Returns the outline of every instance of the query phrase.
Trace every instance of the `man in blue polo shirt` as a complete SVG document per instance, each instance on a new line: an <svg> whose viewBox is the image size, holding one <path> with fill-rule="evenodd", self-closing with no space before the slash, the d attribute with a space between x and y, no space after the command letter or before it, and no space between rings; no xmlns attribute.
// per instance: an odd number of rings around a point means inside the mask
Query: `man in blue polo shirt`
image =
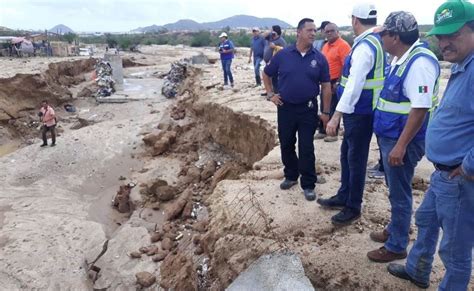
<svg viewBox="0 0 474 291"><path fill-rule="evenodd" d="M311 201L317 199L314 189L316 181L314 148L313 139L318 122L316 97L319 93L321 87L325 106L324 111L329 113L331 101L331 88L328 63L322 54L312 46L316 33L316 29L313 19L305 18L298 23L296 44L286 47L273 57L269 65L265 67L263 77L265 88L269 98L278 107L278 131L285 179L280 185L281 189L286 190L297 184L297 179L301 175L300 183L306 199ZM271 77L278 76L279 88L279 94L273 94ZM298 133L298 157L295 151L296 133ZM324 115L320 116L324 123L328 122L329 116Z"/></svg>
<svg viewBox="0 0 474 291"><path fill-rule="evenodd" d="M232 41L228 39L228 35L224 32L222 32L219 37L220 39L219 50L221 61L224 77L224 86L228 86L230 81L231 87L234 87L234 81L233 76L231 70L232 59L234 58L234 45Z"/></svg>
<svg viewBox="0 0 474 291"><path fill-rule="evenodd" d="M430 283L430 274L441 228L443 232L438 252L446 270L444 277L439 286L439 290L468 290L472 267L472 253L474 241L474 97L474 3L458 0L451 0L441 5L435 13L433 29L428 33L437 37L444 60L454 63L445 93L428 126L426 137L426 157L434 164L436 171L431 175L430 186L415 216L418 232L417 238L409 254L405 265L391 264L387 267L390 274L409 281L422 288L428 288Z"/></svg>
<svg viewBox="0 0 474 291"><path fill-rule="evenodd" d="M248 62L251 63L252 59L252 54L253 56L253 61L256 83L257 87L261 85L260 69L260 65L263 59L265 43L266 42L264 38L260 35L260 31L258 27L254 27L252 30L253 36L250 52L249 58Z"/></svg>

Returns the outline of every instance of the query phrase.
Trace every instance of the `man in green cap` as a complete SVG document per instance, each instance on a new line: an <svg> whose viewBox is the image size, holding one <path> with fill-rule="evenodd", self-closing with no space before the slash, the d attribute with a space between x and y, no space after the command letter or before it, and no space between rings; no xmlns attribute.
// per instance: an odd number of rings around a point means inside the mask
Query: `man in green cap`
<svg viewBox="0 0 474 291"><path fill-rule="evenodd" d="M434 28L428 33L437 37L444 60L453 63L451 74L444 96L428 127L426 135L426 157L433 163L436 170L432 175L430 186L415 216L418 229L418 236L408 256L405 266L398 264L389 264L388 270L392 275L407 280L422 288L428 288L433 259L437 244L440 228L444 229L439 249L439 254L446 269L444 277L438 290L467 290L471 276L472 262L472 253L474 241L474 97L474 4L466 1L455 0L446 2L439 7L434 17Z"/></svg>

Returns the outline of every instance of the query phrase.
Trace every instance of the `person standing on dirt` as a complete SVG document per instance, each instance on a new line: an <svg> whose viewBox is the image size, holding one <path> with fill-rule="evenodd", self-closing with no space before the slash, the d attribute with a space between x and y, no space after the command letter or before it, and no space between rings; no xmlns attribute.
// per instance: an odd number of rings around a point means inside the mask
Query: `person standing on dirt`
<svg viewBox="0 0 474 291"><path fill-rule="evenodd" d="M318 122L317 110L318 106L316 97L322 87L322 93L326 106L325 110L329 111L331 100L331 89L328 63L322 54L312 46L316 33L316 27L312 19L304 18L298 23L297 32L297 41L295 45L291 45L279 51L264 69L263 80L268 97L277 106L278 130L285 179L280 185L281 190L286 190L297 184L297 180L301 174L300 182L305 198L310 201L316 199L316 194L314 190L316 181L314 146L314 135ZM273 92L271 77L278 76L279 88L279 94ZM295 151L296 133L298 133L298 157ZM328 122L328 116L323 116L323 122Z"/></svg>
<svg viewBox="0 0 474 291"><path fill-rule="evenodd" d="M261 86L261 82L260 67L263 58L265 43L265 39L261 36L260 31L258 27L254 27L252 30L253 35L250 52L249 58L248 62L251 63L252 59L252 55L253 56L253 60L254 70L256 82L256 87L257 87Z"/></svg>
<svg viewBox="0 0 474 291"><path fill-rule="evenodd" d="M438 290L468 290L472 269L472 254L474 239L474 102L473 94L474 74L474 3L458 0L444 2L437 10L434 17L434 28L427 34L436 36L444 60L453 63L449 80L444 95L429 124L426 135L426 153L428 160L434 164L435 170L430 179L430 186L415 215L418 234L404 265L390 263L387 268L389 273L404 280L408 280L422 288L428 288L430 284L430 275L441 227L442 236L438 252L446 270Z"/></svg>
<svg viewBox="0 0 474 291"><path fill-rule="evenodd" d="M332 101L329 112L323 112L324 102L321 102L321 112L332 117L336 109L337 103L337 97L336 90L342 74L342 70L345 59L350 52L351 48L349 44L345 40L340 37L337 25L333 23L326 23L324 26L323 32L326 36L327 41L320 50L327 60L329 65L332 90ZM318 134L315 135L315 139L324 139L325 142L334 142L338 140L337 133L336 131L336 136L326 136L326 132L323 124L321 122L318 129Z"/></svg>
<svg viewBox="0 0 474 291"><path fill-rule="evenodd" d="M417 21L411 13L402 11L390 13L379 33L382 39L384 49L393 57L374 114L374 132L377 136L385 171L386 181L389 188L389 198L391 206L391 221L385 230L370 233L371 240L385 244L381 248L368 252L367 256L371 261L380 262L388 262L406 257L409 240L409 234L412 211L412 181L417 164L425 154L425 136L430 114L437 104L437 96L439 84L440 69L437 57L428 49L426 44L420 41Z"/></svg>
<svg viewBox="0 0 474 291"><path fill-rule="evenodd" d="M342 117L344 121L344 135L342 143L340 160L341 166L341 185L336 195L326 199L319 199L318 202L321 206L332 209L343 209L331 218L332 223L337 226L348 225L360 217L363 194L365 185L366 171L370 143L373 131L373 108L383 86L386 57L381 44L380 36L374 32L377 21L377 11L374 4L364 3L354 6L352 14L352 24L356 37L351 51L344 64L340 83L337 89L339 98L336 111L326 126L326 133L331 136L335 136Z"/></svg>
<svg viewBox="0 0 474 291"><path fill-rule="evenodd" d="M232 59L234 58L234 45L232 41L228 39L227 33L223 32L219 36L220 39L219 50L221 60L224 76L224 86L228 86L230 81L230 87L234 87L234 81L233 76L231 70Z"/></svg>
<svg viewBox="0 0 474 291"><path fill-rule="evenodd" d="M44 147L48 145L47 140L47 132L49 131L51 134L52 141L51 145L53 148L56 144L56 118L54 110L48 103L45 99L42 103L39 114L41 122L42 122L42 129L41 127L43 143L40 147Z"/></svg>

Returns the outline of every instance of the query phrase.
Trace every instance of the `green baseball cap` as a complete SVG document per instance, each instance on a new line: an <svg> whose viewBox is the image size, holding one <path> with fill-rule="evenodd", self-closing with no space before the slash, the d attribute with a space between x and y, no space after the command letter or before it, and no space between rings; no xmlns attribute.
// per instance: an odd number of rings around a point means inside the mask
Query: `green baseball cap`
<svg viewBox="0 0 474 291"><path fill-rule="evenodd" d="M452 34L456 32L464 26L466 22L474 20L474 4L468 1L462 0L451 0L442 4L437 10L434 17L434 26L428 33L428 35L443 35Z"/></svg>

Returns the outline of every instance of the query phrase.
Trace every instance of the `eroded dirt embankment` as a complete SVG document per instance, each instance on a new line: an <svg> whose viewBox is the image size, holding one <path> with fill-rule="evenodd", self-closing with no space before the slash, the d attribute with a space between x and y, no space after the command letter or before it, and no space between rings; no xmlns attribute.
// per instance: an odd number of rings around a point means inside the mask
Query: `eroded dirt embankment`
<svg viewBox="0 0 474 291"><path fill-rule="evenodd" d="M21 112L37 108L43 99L47 99L52 104L57 104L65 101L71 98L71 93L67 87L78 84L85 81L84 73L92 71L95 63L95 59L86 59L69 62L70 61L49 64L49 68L44 73L38 74L17 74L13 77L9 78L0 79L0 122L22 117Z"/></svg>
<svg viewBox="0 0 474 291"><path fill-rule="evenodd" d="M181 91L185 92L170 111L170 118L162 121L155 130L145 136L144 141L149 147L151 155L161 158L165 157L179 159L182 165L175 184L160 178L150 181L141 189L144 205L150 208L163 210L164 222L150 233L152 243L136 251L135 257L141 252L153 256L155 261L163 261L160 268L160 285L165 288L173 288L177 290L209 289L214 279L210 277L207 268L213 263L209 261L212 250L207 244L208 240L201 240L210 228L209 219L214 213L208 213L206 206L213 202L207 199L221 180L238 179L241 174L249 170L255 162L263 158L276 144L275 132L267 122L259 118L233 111L223 106L200 101L200 96L206 94L206 90L199 86L199 72L194 70L186 80Z"/></svg>

